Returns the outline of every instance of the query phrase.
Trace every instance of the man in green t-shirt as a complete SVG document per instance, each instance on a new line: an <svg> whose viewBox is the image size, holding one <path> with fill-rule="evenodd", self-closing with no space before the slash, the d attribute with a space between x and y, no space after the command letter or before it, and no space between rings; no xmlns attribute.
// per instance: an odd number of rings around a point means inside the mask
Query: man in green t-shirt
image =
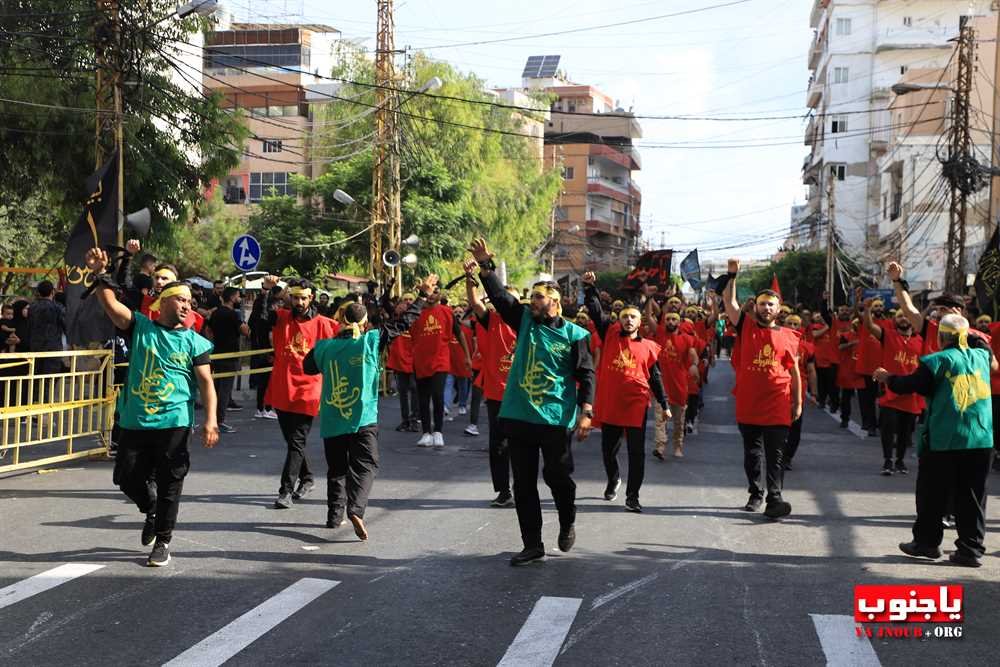
<svg viewBox="0 0 1000 667"><path fill-rule="evenodd" d="M399 316L388 320L391 306L385 304L377 326L370 329L367 306L354 302L345 308L342 315L345 325L334 338L320 339L303 360L303 371L310 375L322 375L319 415L325 454L328 466L327 481L328 509L326 526L334 529L343 524L345 512L360 540L367 540L368 533L364 523L364 515L370 493L378 468L378 391L382 368L381 360L384 351L395 338L409 329L427 303L426 296L437 285L437 277L432 275L417 287L421 296Z"/></svg>
<svg viewBox="0 0 1000 667"><path fill-rule="evenodd" d="M545 549L542 540L542 516L537 484L539 453L543 459L543 478L551 490L558 511L560 527L557 544L562 552L570 551L575 542L576 485L572 477L573 467L571 444L573 429L582 442L590 432L593 413L594 371L589 342L589 331L562 318L561 299L557 284L551 282L537 283L533 288L529 305L522 304L507 291L495 273L495 264L484 239L475 239L469 249L480 268L480 279L491 302L504 322L517 333L516 349L501 404L499 422L508 437L515 503L524 549L511 558L510 565L518 566L545 559Z"/></svg>
<svg viewBox="0 0 1000 667"><path fill-rule="evenodd" d="M947 314L938 323L937 337L941 351L921 357L916 372L905 376L891 375L883 368L875 369L873 380L887 384L889 390L897 394L918 393L926 397L927 405L923 429L918 442L919 467L916 485L917 517L912 530L914 540L898 545L909 556L936 559L941 557L940 545L943 538L943 519L949 497L953 497L958 535L956 550L948 558L953 564L979 568L984 553L986 484L993 458L993 429L990 372L998 369L998 363L985 339L969 337L969 322L959 314Z"/></svg>
<svg viewBox="0 0 1000 667"><path fill-rule="evenodd" d="M131 349L127 383L121 388L120 417L121 434L117 452L114 476L115 482L146 516L141 535L142 546L154 545L146 564L159 567L170 563L169 546L178 511L183 482L189 468L188 440L193 424L194 387L197 381L206 413L203 436L204 447L212 447L217 443L216 396L210 370L211 343L183 324L191 312L191 291L187 283L173 282L165 285L152 309L159 312L155 322L118 301L114 292L112 279L104 274L109 262L107 252L95 247L87 253L86 263L97 279L94 294L115 326L126 333ZM152 475L156 482L156 495L147 482Z"/></svg>

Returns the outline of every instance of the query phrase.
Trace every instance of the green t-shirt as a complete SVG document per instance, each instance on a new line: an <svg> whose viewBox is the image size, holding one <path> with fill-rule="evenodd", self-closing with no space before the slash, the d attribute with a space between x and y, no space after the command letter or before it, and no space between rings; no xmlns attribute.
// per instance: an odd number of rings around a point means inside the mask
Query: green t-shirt
<svg viewBox="0 0 1000 667"><path fill-rule="evenodd" d="M537 424L570 428L576 420L577 406L577 390L572 363L572 346L589 335L587 330L567 321L561 327L555 328L535 322L528 312L523 312L515 353L499 413L499 417Z"/></svg>
<svg viewBox="0 0 1000 667"><path fill-rule="evenodd" d="M349 337L340 337L318 341L313 351L313 357L317 367L321 370L323 379L320 405L321 437L328 438L357 432L362 427L375 424L378 418L378 386L381 371L379 349L380 333L372 329L357 339Z"/></svg>
<svg viewBox="0 0 1000 667"><path fill-rule="evenodd" d="M120 426L130 429L164 429L190 427L193 422L193 401L195 381L193 359L212 351L213 344L189 328L167 329L135 311L133 323L128 379L122 391L120 406Z"/></svg>
<svg viewBox="0 0 1000 667"><path fill-rule="evenodd" d="M920 360L934 375L934 392L928 400L927 413L918 446L918 455L928 451L948 451L992 448L993 444L993 429L990 375L990 351L982 349L966 349L950 348L924 357Z"/></svg>

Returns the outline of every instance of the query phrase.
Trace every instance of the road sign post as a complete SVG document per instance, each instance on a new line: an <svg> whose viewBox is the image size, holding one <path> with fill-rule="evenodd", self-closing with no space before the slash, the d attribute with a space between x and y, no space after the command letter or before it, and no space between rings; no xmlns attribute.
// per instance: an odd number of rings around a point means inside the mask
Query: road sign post
<svg viewBox="0 0 1000 667"><path fill-rule="evenodd" d="M261 255L261 250L260 245L254 237L249 235L241 235L235 239L231 252L231 256L237 268L244 273L256 269L260 261Z"/></svg>

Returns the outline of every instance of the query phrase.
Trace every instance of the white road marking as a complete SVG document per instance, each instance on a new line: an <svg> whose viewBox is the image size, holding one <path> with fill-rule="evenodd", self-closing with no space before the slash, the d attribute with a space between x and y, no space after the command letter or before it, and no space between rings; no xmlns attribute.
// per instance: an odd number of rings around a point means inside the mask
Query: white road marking
<svg viewBox="0 0 1000 667"><path fill-rule="evenodd" d="M738 426L732 425L723 425L699 423L698 428L700 432L727 434L738 434L739 432Z"/></svg>
<svg viewBox="0 0 1000 667"><path fill-rule="evenodd" d="M880 667L881 664L870 642L867 637L858 637L856 633L856 625L853 617L846 615L830 615L810 614L827 661L827 667Z"/></svg>
<svg viewBox="0 0 1000 667"><path fill-rule="evenodd" d="M859 438L866 438L867 435L856 422L850 421L849 422L847 430ZM840 424L840 417L838 413L832 413L822 408L821 411L829 415L829 416Z"/></svg>
<svg viewBox="0 0 1000 667"><path fill-rule="evenodd" d="M659 573L653 573L616 589L595 599L590 607L591 611L626 594L635 590L655 580L659 575Z"/></svg>
<svg viewBox="0 0 1000 667"><path fill-rule="evenodd" d="M538 601L514 640L499 663L497 667L545 667L553 663L583 601L578 598L542 597Z"/></svg>
<svg viewBox="0 0 1000 667"><path fill-rule="evenodd" d="M65 564L38 574L0 589L0 609L6 607L43 592L105 567L104 565L88 564Z"/></svg>
<svg viewBox="0 0 1000 667"><path fill-rule="evenodd" d="M339 581L310 578L303 578L180 654L163 667L214 667L224 663L299 610L339 584Z"/></svg>
<svg viewBox="0 0 1000 667"><path fill-rule="evenodd" d="M705 402L724 402L730 400L730 396L708 396L704 398Z"/></svg>

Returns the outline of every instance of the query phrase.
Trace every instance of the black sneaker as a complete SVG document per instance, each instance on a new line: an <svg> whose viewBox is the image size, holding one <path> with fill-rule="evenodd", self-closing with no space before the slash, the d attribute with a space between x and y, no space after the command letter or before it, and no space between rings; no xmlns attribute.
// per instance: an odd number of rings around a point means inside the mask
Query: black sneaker
<svg viewBox="0 0 1000 667"><path fill-rule="evenodd" d="M292 497L287 493L285 494L280 494L274 504L274 509L288 509L293 507Z"/></svg>
<svg viewBox="0 0 1000 667"><path fill-rule="evenodd" d="M906 475L908 474L908 469L903 460L897 460L895 464L894 472L899 474Z"/></svg>
<svg viewBox="0 0 1000 667"><path fill-rule="evenodd" d="M880 434L877 428L871 428L873 429L868 429L867 434L870 437L878 437Z"/></svg>
<svg viewBox="0 0 1000 667"><path fill-rule="evenodd" d="M642 513L642 507L637 499L628 499L625 503L625 510L631 512L638 513Z"/></svg>
<svg viewBox="0 0 1000 667"><path fill-rule="evenodd" d="M900 550L906 555L917 558L925 558L935 560L941 557L942 553L938 547L934 547L921 545L914 541L903 543L898 544Z"/></svg>
<svg viewBox="0 0 1000 667"><path fill-rule="evenodd" d="M171 559L168 548L169 544L161 541L157 541L150 554L147 561L147 566L152 567L162 567L167 565Z"/></svg>
<svg viewBox="0 0 1000 667"><path fill-rule="evenodd" d="M748 512L758 512L763 504L763 499L760 497L751 495L743 509Z"/></svg>
<svg viewBox="0 0 1000 667"><path fill-rule="evenodd" d="M767 503L764 514L767 518L774 520L784 517L790 514L792 509L791 505L787 501L777 500Z"/></svg>
<svg viewBox="0 0 1000 667"><path fill-rule="evenodd" d="M225 423L219 423L218 428L219 432L225 434L231 434L236 432L235 428Z"/></svg>
<svg viewBox="0 0 1000 667"><path fill-rule="evenodd" d="M395 431L399 432L403 432L406 431L409 422L403 421L395 427Z"/></svg>
<svg viewBox="0 0 1000 667"><path fill-rule="evenodd" d="M893 466L892 461L887 459L884 464L881 470L881 476L891 476L894 470Z"/></svg>
<svg viewBox="0 0 1000 667"><path fill-rule="evenodd" d="M511 566L521 566L536 562L542 562L545 558L545 552L544 545L540 545L536 547L527 547L511 558L509 562Z"/></svg>
<svg viewBox="0 0 1000 667"><path fill-rule="evenodd" d="M606 488L604 495L604 499L607 501L614 501L617 497L617 492L621 485L621 480L617 478L613 483L609 483Z"/></svg>
<svg viewBox="0 0 1000 667"><path fill-rule="evenodd" d="M944 528L949 529L955 529L957 524L956 525L955 515L947 514L942 517L942 524Z"/></svg>
<svg viewBox="0 0 1000 667"><path fill-rule="evenodd" d="M787 460L782 463L783 470L788 471L792 470L792 464L791 460Z"/></svg>
<svg viewBox="0 0 1000 667"><path fill-rule="evenodd" d="M297 501L310 494L315 485L313 481L301 481L298 486L298 487L291 495L292 499Z"/></svg>
<svg viewBox="0 0 1000 667"><path fill-rule="evenodd" d="M654 449L652 453L653 456L661 461L665 461L663 452L657 449Z"/></svg>
<svg viewBox="0 0 1000 667"><path fill-rule="evenodd" d="M511 492L500 492L490 503L491 507L504 508L514 507L515 504Z"/></svg>
<svg viewBox="0 0 1000 667"><path fill-rule="evenodd" d="M146 514L144 524L141 533L141 546L149 546L153 544L156 538L155 529L155 514L152 512Z"/></svg>
<svg viewBox="0 0 1000 667"><path fill-rule="evenodd" d="M842 429L847 429L849 426L849 421L844 421L843 419L840 423L839 427Z"/></svg>
<svg viewBox="0 0 1000 667"><path fill-rule="evenodd" d="M227 411L238 411L242 410L242 406L234 401L230 400L227 406Z"/></svg>
<svg viewBox="0 0 1000 667"><path fill-rule="evenodd" d="M953 564L966 567L977 568L982 566L980 559L974 556L957 551L950 554L948 560Z"/></svg>
<svg viewBox="0 0 1000 667"><path fill-rule="evenodd" d="M573 525L571 525L565 528L561 528L558 537L558 546L561 552L569 552L575 543L575 529Z"/></svg>

